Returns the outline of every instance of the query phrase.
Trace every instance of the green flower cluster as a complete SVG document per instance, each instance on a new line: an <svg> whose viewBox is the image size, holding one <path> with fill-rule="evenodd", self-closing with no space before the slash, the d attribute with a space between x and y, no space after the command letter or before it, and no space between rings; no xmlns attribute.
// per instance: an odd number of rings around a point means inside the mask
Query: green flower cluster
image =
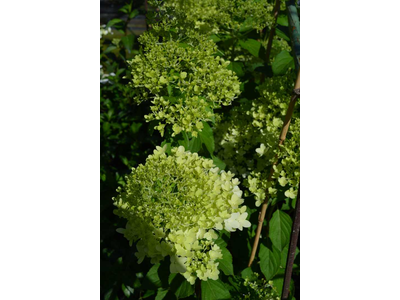
<svg viewBox="0 0 400 300"><path fill-rule="evenodd" d="M278 293L273 285L273 281L266 281L265 278L260 279L256 278L258 279L251 281L249 279L245 279L244 286L249 288L250 290L251 291L244 295L242 299L252 299L275 300L280 300L279 294ZM254 273L255 276L258 277L258 273Z"/></svg>
<svg viewBox="0 0 400 300"><path fill-rule="evenodd" d="M200 31L206 33L225 33L234 30L244 29L246 30L253 29L261 30L266 27L271 27L274 19L272 13L273 9L273 5L266 0L178 0L167 0L161 4L160 1L153 1L154 5L161 6L161 10L167 15L171 15L184 22L185 26L191 26Z"/></svg>
<svg viewBox="0 0 400 300"><path fill-rule="evenodd" d="M247 180L247 185L250 191L255 195L256 201L256 206L260 206L266 197L266 191L268 191L268 195L271 199L276 198L279 190L283 192L285 197L292 199L297 198L298 187L300 176L300 119L294 119L291 123L289 131L290 138L285 140L285 144L281 146L281 150L278 154L279 158L279 163L273 166L273 170L272 181L268 181L270 166L263 171L252 171Z"/></svg>
<svg viewBox="0 0 400 300"><path fill-rule="evenodd" d="M290 127L286 143L279 153L277 147L281 130L293 87L294 80L292 75L268 78L259 90L261 97L251 102L243 101L241 105L232 109L229 116L221 119L218 123L216 133L216 155L226 163L230 171L241 176L246 179L244 184L255 197L257 206L261 205L268 191L270 197L276 197L278 189L284 189L287 197L293 198L297 193L297 188L299 177L299 124L297 111ZM278 152L280 163L275 166L274 182L267 182L271 166L275 162Z"/></svg>
<svg viewBox="0 0 400 300"><path fill-rule="evenodd" d="M215 241L218 237L216 230L224 229L231 232L242 229L251 225L247 218L246 206L240 206L243 202L242 193L238 186L240 181L230 172L221 171L214 165L212 160L199 157L197 153L186 152L183 146L171 149L171 155L166 154L166 146L156 148L153 155L148 156L145 165L139 165L126 179L127 183L124 189L118 188L119 195L113 199L117 207L116 214L128 220L126 228L118 230L129 240L131 245L136 242L137 251L135 254L141 263L145 256L151 258L151 263L157 263L168 255L171 259L170 272L175 273L180 273L193 285L197 277L202 280L210 278L216 280L219 273L217 260L223 257L221 250Z"/></svg>
<svg viewBox="0 0 400 300"><path fill-rule="evenodd" d="M189 30L184 35L179 34L171 35L167 34L169 26L165 21L160 25L154 24L154 31L145 33L138 39L144 46L144 54L137 55L130 63L132 70L132 87L136 89L137 93L135 100L139 103L143 101L151 101L151 109L152 113L145 116L147 121L158 120L160 124L156 127L163 135L166 124L173 124L173 136L183 131L191 132L194 137L203 128L202 121L209 121L213 116L213 109L230 104L240 94L240 83L234 72L228 69L229 62L218 56L213 55L217 49L216 45L205 36ZM158 42L161 35L162 42Z"/></svg>

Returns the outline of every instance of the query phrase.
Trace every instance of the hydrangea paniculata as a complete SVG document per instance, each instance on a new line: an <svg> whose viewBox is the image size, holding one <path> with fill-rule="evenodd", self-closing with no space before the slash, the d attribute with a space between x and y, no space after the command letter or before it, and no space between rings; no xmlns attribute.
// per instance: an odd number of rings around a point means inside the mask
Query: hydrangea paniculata
<svg viewBox="0 0 400 300"><path fill-rule="evenodd" d="M283 191L286 197L295 198L297 194L297 188L299 180L299 172L300 162L299 155L300 151L299 140L300 122L297 110L295 111L286 141L278 152L278 145L279 137L290 98L294 80L292 75L284 75L286 76L268 78L259 90L261 97L251 102L244 101L238 106L231 110L230 114L219 119L216 132L216 153L227 165L230 171L245 178L244 184L255 197L256 201L256 206L260 206L268 193L269 197L276 197L279 189ZM274 168L273 181L268 181L270 169L277 158L278 154L279 163Z"/></svg>
<svg viewBox="0 0 400 300"><path fill-rule="evenodd" d="M167 29L169 25L167 21L160 25L154 24L152 32L146 32L138 39L144 46L144 53L136 56L130 63L132 71L132 87L138 92L135 100L139 103L146 100L151 102L151 113L145 116L147 121L159 120L157 128L163 136L165 126L169 124L173 125L173 136L183 131L191 132L194 137L202 130L202 121L210 121L213 116L213 109L228 105L240 94L240 82L234 72L228 69L229 62L214 54L217 50L216 44L205 36L193 31L188 30L185 34L169 34Z"/></svg>
<svg viewBox="0 0 400 300"><path fill-rule="evenodd" d="M171 155L165 154L166 146L162 147L158 147L147 159L145 164L133 169L131 174L126 179L127 183L125 187L118 189L119 195L113 199L117 208L115 213L128 221L125 229L118 229L129 241L131 245L135 242L137 250L136 254L140 263L146 255L154 265L168 255L171 259L170 272L180 273L193 285L197 277L202 280L212 279L217 280L219 272L217 260L223 257L220 247L214 242L218 237L217 231L224 229L231 232L251 225L247 219L246 206L242 206L242 191L238 188L239 180L230 172L221 171L214 165L212 160L200 157L197 153L186 152L183 146L171 149Z"/></svg>

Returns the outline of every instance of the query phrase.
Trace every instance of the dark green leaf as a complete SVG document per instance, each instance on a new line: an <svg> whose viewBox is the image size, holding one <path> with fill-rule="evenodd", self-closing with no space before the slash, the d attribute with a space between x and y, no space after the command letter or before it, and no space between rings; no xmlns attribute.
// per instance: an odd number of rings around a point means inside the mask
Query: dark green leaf
<svg viewBox="0 0 400 300"><path fill-rule="evenodd" d="M188 150L193 153L198 152L201 148L201 141L200 137L191 137L193 138L189 141L189 145Z"/></svg>
<svg viewBox="0 0 400 300"><path fill-rule="evenodd" d="M194 287L180 274L176 274L172 280L170 284L170 290L174 293L178 300L179 299L187 297L188 297L194 293Z"/></svg>
<svg viewBox="0 0 400 300"><path fill-rule="evenodd" d="M170 273L169 266L170 262L167 258L160 263L153 266L147 273L142 285L144 289L146 289L151 290L149 289L155 290L161 287L165 287L168 286L168 277Z"/></svg>
<svg viewBox="0 0 400 300"><path fill-rule="evenodd" d="M275 31L277 36L280 37L289 42L290 40L290 38L281 30L277 28L276 29Z"/></svg>
<svg viewBox="0 0 400 300"><path fill-rule="evenodd" d="M209 279L206 281L201 281L201 292L202 300L216 300L231 299L231 296L229 292L221 280L213 280Z"/></svg>
<svg viewBox="0 0 400 300"><path fill-rule="evenodd" d="M153 290L147 290L143 296L141 297L146 298L147 298L155 294L155 291Z"/></svg>
<svg viewBox="0 0 400 300"><path fill-rule="evenodd" d="M111 52L116 49L117 49L117 47L113 45L109 45L104 52L105 54Z"/></svg>
<svg viewBox="0 0 400 300"><path fill-rule="evenodd" d="M143 282L143 288L148 289L156 289L162 286L162 283L160 277L159 279L158 270L161 264L157 264L153 266L152 266L146 275L146 276Z"/></svg>
<svg viewBox="0 0 400 300"><path fill-rule="evenodd" d="M239 62L232 62L228 65L228 69L234 71L238 77L242 77L245 74L243 70L243 63Z"/></svg>
<svg viewBox="0 0 400 300"><path fill-rule="evenodd" d="M241 40L239 41L239 45L244 49L248 50L253 56L258 57L259 57L259 55L261 47L261 43L256 40L252 39L248 39L245 41Z"/></svg>
<svg viewBox="0 0 400 300"><path fill-rule="evenodd" d="M214 150L215 146L214 142L214 138L212 128L205 122L203 122L203 128L201 132L199 132L199 135L202 142L206 147L210 154L212 154Z"/></svg>
<svg viewBox="0 0 400 300"><path fill-rule="evenodd" d="M129 35L122 37L121 40L124 46L128 51L130 53L131 53L134 43L135 36L133 35Z"/></svg>
<svg viewBox="0 0 400 300"><path fill-rule="evenodd" d="M260 248L259 254L260 260L260 266L261 270L265 277L267 281L273 278L274 274L275 275L279 269L281 261L280 252L277 248L272 245L268 245L271 247L268 247L261 243Z"/></svg>
<svg viewBox="0 0 400 300"><path fill-rule="evenodd" d="M225 275L234 275L234 273L232 261L232 256L228 249L224 247L225 248L221 248L221 250L223 257L222 259L217 260L219 263L219 269L223 271Z"/></svg>
<svg viewBox="0 0 400 300"><path fill-rule="evenodd" d="M283 75L289 67L294 68L294 60L290 53L285 50L282 50L276 57L273 63L272 64L272 69L274 74L277 75Z"/></svg>
<svg viewBox="0 0 400 300"><path fill-rule="evenodd" d="M274 246L281 252L289 242L292 224L292 220L289 215L284 212L280 210L274 211L274 213L270 221L269 226L269 236Z"/></svg>

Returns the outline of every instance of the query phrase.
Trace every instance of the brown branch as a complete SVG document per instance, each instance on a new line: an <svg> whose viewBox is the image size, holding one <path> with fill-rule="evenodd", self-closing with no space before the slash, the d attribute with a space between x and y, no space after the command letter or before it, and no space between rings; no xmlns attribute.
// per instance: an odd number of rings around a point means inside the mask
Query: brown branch
<svg viewBox="0 0 400 300"><path fill-rule="evenodd" d="M275 29L277 25L277 18L279 13L280 5L280 0L276 0L273 15L274 13L274 22L269 33L268 41L267 45L266 52L265 60L268 65L269 61L269 58L272 46L273 36L274 38L275 33Z"/></svg>
<svg viewBox="0 0 400 300"><path fill-rule="evenodd" d="M290 285L293 267L296 252L296 248L300 229L300 184L296 203L295 216L292 228L287 260L282 294L282 300L287 300L289 295Z"/></svg>
<svg viewBox="0 0 400 300"><path fill-rule="evenodd" d="M278 149L279 150L285 139L288 131L296 101L298 99L300 91L300 70L299 72L296 81L292 96L286 114L284 123L282 128L281 133L279 138ZM251 254L248 265L249 268L254 260L255 256L258 246L261 232L265 216L269 201L268 196L268 191L266 191L266 196L264 201L262 205L258 220L258 224L254 241ZM277 164L277 155L274 163L271 167L270 173L267 181L271 180L273 173L273 166Z"/></svg>

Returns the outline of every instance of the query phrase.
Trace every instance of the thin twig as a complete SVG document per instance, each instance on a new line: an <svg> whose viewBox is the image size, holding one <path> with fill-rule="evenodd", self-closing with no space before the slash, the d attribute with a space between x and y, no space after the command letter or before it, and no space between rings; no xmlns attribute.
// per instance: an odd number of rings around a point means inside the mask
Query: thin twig
<svg viewBox="0 0 400 300"><path fill-rule="evenodd" d="M195 286L195 291L197 299L201 299L201 280L197 280Z"/></svg>
<svg viewBox="0 0 400 300"><path fill-rule="evenodd" d="M296 203L294 223L293 223L290 241L287 260L282 294L282 300L287 300L289 295L289 291L294 261L296 252L296 248L300 229L300 185L299 187L298 194Z"/></svg>
<svg viewBox="0 0 400 300"><path fill-rule="evenodd" d="M278 145L278 151L285 140L288 131L296 101L298 99L300 87L300 70L299 72L296 81L294 90L287 110L284 123L281 132ZM259 240L266 212L269 203L268 194L267 190L265 199L262 205L258 220L258 224L254 241L251 254L248 265L249 268L254 260L257 249L258 248ZM272 167L267 181L271 180L273 172L273 166L277 163L277 159Z"/></svg>
<svg viewBox="0 0 400 300"><path fill-rule="evenodd" d="M280 5L280 0L276 0L273 15L274 13L274 22L269 33L268 41L267 45L266 52L265 60L268 65L269 62L269 58L272 46L272 42L275 34L275 29L277 25L277 18L279 13Z"/></svg>

